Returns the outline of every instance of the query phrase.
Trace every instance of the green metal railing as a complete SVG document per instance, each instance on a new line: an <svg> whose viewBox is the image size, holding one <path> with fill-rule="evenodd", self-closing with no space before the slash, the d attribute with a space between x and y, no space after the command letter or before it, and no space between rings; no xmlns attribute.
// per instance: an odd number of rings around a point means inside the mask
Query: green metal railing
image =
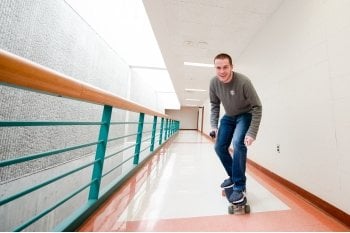
<svg viewBox="0 0 350 233"><path fill-rule="evenodd" d="M37 192L41 192L41 198L46 195L46 191L40 191L51 187L51 185L58 184L57 189L65 190L66 194L39 211L33 210L33 214L25 219L19 216L14 222L21 223L3 231L21 231L25 230L36 231L45 231L49 230L60 231L71 231L75 229L115 190L129 177L137 170L141 163L149 157L175 134L179 129L179 122L170 118L166 115L152 111L142 106L105 92L63 75L57 73L24 59L0 50L0 84L17 88L24 88L36 92L45 93L96 104L104 106L100 122L61 121L0 121L0 129L47 127L70 127L93 126L99 131L97 140L74 145L66 146L46 151L40 151L32 154L20 155L15 155L10 159L0 161L0 169L8 168L40 159L48 158L68 152L73 153L84 148L95 148L94 158L78 160L77 165L66 170L60 170L60 174L54 174L37 183L33 180L18 192L0 198L0 214L6 215L8 211L17 211L23 207L15 202L24 197L31 200L38 198ZM53 227L49 229L35 229L35 223L48 221L48 215L56 211L63 211L66 217L59 221L54 221ZM127 111L139 115L138 121L112 122L113 111ZM78 182L78 187L60 186L59 182L65 179L75 179L76 175L84 171L84 176L89 173L91 178L87 181ZM136 132L122 131L126 134L113 137L109 135L110 128L116 126L138 126ZM63 206L78 197L80 204L66 213ZM108 153L108 145L113 142L118 142L118 150ZM53 89L65 82L65 89ZM107 176L107 182L102 189L101 184ZM38 86L37 82L42 81L46 84ZM28 70L37 70L37 72L28 72ZM108 162L108 169L103 167ZM67 90L67 86L71 86L71 90ZM119 162L109 162L114 159ZM89 93L85 97L82 93ZM142 153L144 158L140 159ZM41 224L47 226L51 224Z"/></svg>

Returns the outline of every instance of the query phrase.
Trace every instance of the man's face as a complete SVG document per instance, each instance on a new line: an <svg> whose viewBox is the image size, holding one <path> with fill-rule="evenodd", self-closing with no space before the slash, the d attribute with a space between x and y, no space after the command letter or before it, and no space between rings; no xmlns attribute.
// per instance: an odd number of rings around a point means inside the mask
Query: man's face
<svg viewBox="0 0 350 233"><path fill-rule="evenodd" d="M216 71L217 78L222 82L226 83L230 81L231 81L232 77L233 66L231 66L228 59L216 59L214 62L214 64Z"/></svg>

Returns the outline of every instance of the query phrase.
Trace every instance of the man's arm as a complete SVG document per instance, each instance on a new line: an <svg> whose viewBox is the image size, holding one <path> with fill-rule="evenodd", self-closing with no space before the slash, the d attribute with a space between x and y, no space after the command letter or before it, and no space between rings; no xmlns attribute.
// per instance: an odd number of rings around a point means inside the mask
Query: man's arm
<svg viewBox="0 0 350 233"><path fill-rule="evenodd" d="M218 126L218 122L220 111L220 105L221 101L220 100L216 94L215 90L213 86L213 83L211 82L209 90L209 94L211 107L210 119L210 123L213 130L217 130Z"/></svg>
<svg viewBox="0 0 350 233"><path fill-rule="evenodd" d="M255 89L250 81L245 86L245 93L252 108L250 112L251 112L252 116L252 120L250 126L246 135L252 139L246 140L245 139L246 144L250 145L256 138L259 128L262 116L262 105L259 97Z"/></svg>

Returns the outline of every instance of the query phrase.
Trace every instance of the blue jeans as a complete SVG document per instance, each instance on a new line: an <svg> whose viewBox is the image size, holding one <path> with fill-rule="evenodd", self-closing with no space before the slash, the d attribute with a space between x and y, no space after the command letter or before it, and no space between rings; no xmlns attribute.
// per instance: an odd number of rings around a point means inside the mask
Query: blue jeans
<svg viewBox="0 0 350 233"><path fill-rule="evenodd" d="M215 150L228 175L232 180L234 184L234 190L241 191L245 190L246 186L246 178L245 173L246 169L247 149L244 143L245 137L251 122L252 116L250 113L245 113L238 115L234 116L230 116L224 115L220 121L215 147ZM229 148L232 140L234 151L232 158L229 152Z"/></svg>

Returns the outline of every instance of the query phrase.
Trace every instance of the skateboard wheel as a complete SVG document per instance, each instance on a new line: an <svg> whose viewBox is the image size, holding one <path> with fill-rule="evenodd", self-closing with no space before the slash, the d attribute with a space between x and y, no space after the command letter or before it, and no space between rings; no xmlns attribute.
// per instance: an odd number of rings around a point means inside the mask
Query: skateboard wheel
<svg viewBox="0 0 350 233"><path fill-rule="evenodd" d="M234 208L231 204L229 207L228 205L228 213L230 214L234 214Z"/></svg>
<svg viewBox="0 0 350 233"><path fill-rule="evenodd" d="M250 205L245 205L245 213L250 213Z"/></svg>

